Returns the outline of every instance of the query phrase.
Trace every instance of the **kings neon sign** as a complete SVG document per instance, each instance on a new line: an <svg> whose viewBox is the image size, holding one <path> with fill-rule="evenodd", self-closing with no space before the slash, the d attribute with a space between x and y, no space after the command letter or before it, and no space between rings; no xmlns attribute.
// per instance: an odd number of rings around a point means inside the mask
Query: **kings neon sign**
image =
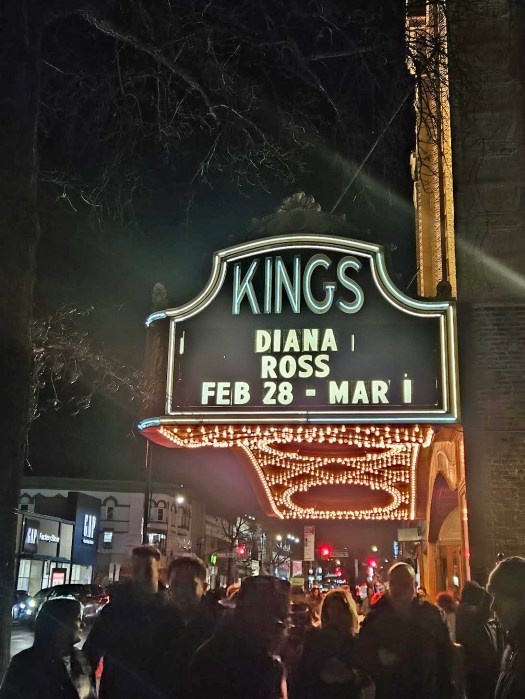
<svg viewBox="0 0 525 699"><path fill-rule="evenodd" d="M382 246L330 236L314 235L291 235L253 241L222 250L214 255L209 283L197 297L183 306L156 312L149 317L146 324L169 323L169 341L164 415L147 416L140 427L164 424L232 423L322 423L417 422L449 423L459 421L456 344L455 307L451 301L423 301L405 296L388 278Z"/></svg>

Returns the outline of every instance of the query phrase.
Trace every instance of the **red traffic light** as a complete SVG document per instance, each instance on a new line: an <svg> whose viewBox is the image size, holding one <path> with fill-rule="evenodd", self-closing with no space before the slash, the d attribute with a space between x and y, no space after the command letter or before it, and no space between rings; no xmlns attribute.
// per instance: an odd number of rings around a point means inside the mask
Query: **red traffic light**
<svg viewBox="0 0 525 699"><path fill-rule="evenodd" d="M238 545L240 546L237 546L237 555L241 557L247 556L246 555L246 551L247 553L246 546L242 545Z"/></svg>
<svg viewBox="0 0 525 699"><path fill-rule="evenodd" d="M324 558L329 558L331 554L331 550L329 546L325 545L324 545L320 547L320 556Z"/></svg>
<svg viewBox="0 0 525 699"><path fill-rule="evenodd" d="M368 567L373 568L377 568L378 564L378 560L375 558L369 558L367 562Z"/></svg>

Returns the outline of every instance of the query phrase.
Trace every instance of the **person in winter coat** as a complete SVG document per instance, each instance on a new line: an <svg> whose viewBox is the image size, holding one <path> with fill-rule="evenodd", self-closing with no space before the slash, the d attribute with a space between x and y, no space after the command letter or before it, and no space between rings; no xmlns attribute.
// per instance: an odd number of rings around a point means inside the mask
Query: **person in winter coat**
<svg viewBox="0 0 525 699"><path fill-rule="evenodd" d="M494 699L523 699L525 695L525 558L519 557L512 557L504 560L492 571L488 583L488 591L493 597L492 608L500 622L505 633L507 643L495 692Z"/></svg>
<svg viewBox="0 0 525 699"><path fill-rule="evenodd" d="M297 687L299 665L304 643L305 635L312 626L312 619L310 609L303 588L299 586L292 586L291 606L289 620L289 626L281 652L281 657L286 668L287 686L289 698L293 699L297 696L296 685Z"/></svg>
<svg viewBox="0 0 525 699"><path fill-rule="evenodd" d="M455 642L456 638L456 604L452 595L446 592L440 592L436 597L436 605L443 611L449 630L452 641Z"/></svg>
<svg viewBox="0 0 525 699"><path fill-rule="evenodd" d="M189 695L193 699L209 699L213 697L228 699L286 699L287 693L284 667L279 655L290 610L290 584L271 576L261 575L244 579L235 600L235 608L230 619L219 626L213 636L196 651L190 664L189 677Z"/></svg>
<svg viewBox="0 0 525 699"><path fill-rule="evenodd" d="M95 699L95 692L91 680L90 666L82 653L73 647L78 642L81 619L81 606L78 601L70 598L58 598L46 602L42 607L35 621L35 635L32 647L21 652L12 658L0 691L0 699Z"/></svg>
<svg viewBox="0 0 525 699"><path fill-rule="evenodd" d="M468 699L493 699L500 668L503 646L503 639L499 625L491 616L490 606L492 599L486 590L474 581L467 581L462 590L459 606L456 613L456 637L457 643L461 644L463 651L466 691Z"/></svg>
<svg viewBox="0 0 525 699"><path fill-rule="evenodd" d="M372 677L376 687L376 699L451 699L454 695L454 649L446 623L439 609L416 595L415 572L409 564L399 562L392 566L388 574L389 590L370 610L363 622L357 642L356 655L363 670Z"/></svg>
<svg viewBox="0 0 525 699"><path fill-rule="evenodd" d="M169 589L168 606L177 612L182 623L174 626L164 649L164 658L161 670L165 678L163 682L168 689L167 696L177 699L187 697L188 672L191 659L195 651L212 636L217 622L213 597L208 603L205 597L206 566L204 562L194 554L174 558L169 565L168 572Z"/></svg>
<svg viewBox="0 0 525 699"><path fill-rule="evenodd" d="M322 596L321 591L319 587L315 586L310 592L307 602L310 611L311 621L312 626L320 626L320 612L322 601Z"/></svg>
<svg viewBox="0 0 525 699"><path fill-rule="evenodd" d="M303 652L300 660L297 698L303 699L374 699L373 683L356 669L355 653L355 637L358 627L358 618L356 605L350 593L343 590L331 590L324 598L321 609L321 628L310 628L306 633Z"/></svg>
<svg viewBox="0 0 525 699"><path fill-rule="evenodd" d="M178 660L175 656L168 662L165 656L173 635L182 627L182 620L174 605L167 604L164 592L159 590L158 575L160 552L154 547L145 545L133 548L132 559L133 579L115 588L110 601L100 612L83 647L94 673L103 658L103 668L100 686L100 699L165 699L170 682L170 677L177 667Z"/></svg>

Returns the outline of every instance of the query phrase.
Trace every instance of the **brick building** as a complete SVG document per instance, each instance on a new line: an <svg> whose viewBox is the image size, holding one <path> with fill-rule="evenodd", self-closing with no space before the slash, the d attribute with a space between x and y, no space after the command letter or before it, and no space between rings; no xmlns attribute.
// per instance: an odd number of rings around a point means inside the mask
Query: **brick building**
<svg viewBox="0 0 525 699"><path fill-rule="evenodd" d="M461 390L470 548L467 552L473 577L483 582L499 551L507 555L525 555L525 521L522 515L525 499L525 379L523 374L525 341L525 105L525 5L511 0L487 0L474 3L464 0L447 2L447 19L442 11L443 3L408 2L408 26L412 41L419 37L419 51L429 37L441 41L438 81L434 73L430 98L426 95L424 78L416 103L419 120L413 170L414 178L420 277L419 293L425 297L457 292ZM429 134L426 124L432 123L433 133Z"/></svg>

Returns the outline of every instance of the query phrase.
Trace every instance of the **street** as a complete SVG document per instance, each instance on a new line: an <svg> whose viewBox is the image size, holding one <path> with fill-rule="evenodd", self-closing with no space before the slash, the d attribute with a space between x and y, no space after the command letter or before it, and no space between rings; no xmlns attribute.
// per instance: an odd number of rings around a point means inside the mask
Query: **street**
<svg viewBox="0 0 525 699"><path fill-rule="evenodd" d="M11 640L11 656L12 656L32 645L33 639L33 632L26 627L16 622L12 623Z"/></svg>

